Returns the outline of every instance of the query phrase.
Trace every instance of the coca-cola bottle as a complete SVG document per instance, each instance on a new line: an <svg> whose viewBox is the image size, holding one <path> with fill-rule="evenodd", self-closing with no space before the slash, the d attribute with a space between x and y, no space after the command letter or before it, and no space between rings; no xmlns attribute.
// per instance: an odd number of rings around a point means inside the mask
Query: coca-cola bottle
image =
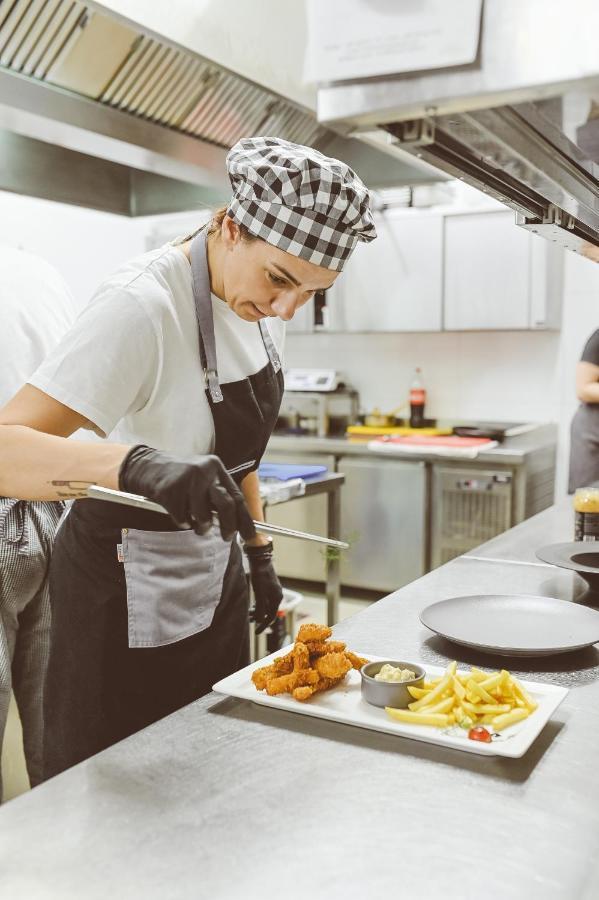
<svg viewBox="0 0 599 900"><path fill-rule="evenodd" d="M414 378L411 385L409 394L410 410L410 427L415 428L419 428L424 427L426 393L422 381L420 368L416 368Z"/></svg>

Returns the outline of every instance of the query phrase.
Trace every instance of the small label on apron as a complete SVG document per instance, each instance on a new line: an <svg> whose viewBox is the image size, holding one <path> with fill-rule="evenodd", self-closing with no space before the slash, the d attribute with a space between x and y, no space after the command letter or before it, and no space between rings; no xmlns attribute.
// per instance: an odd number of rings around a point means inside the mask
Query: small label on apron
<svg viewBox="0 0 599 900"><path fill-rule="evenodd" d="M123 563L124 561L123 545L121 544L117 544L117 561Z"/></svg>

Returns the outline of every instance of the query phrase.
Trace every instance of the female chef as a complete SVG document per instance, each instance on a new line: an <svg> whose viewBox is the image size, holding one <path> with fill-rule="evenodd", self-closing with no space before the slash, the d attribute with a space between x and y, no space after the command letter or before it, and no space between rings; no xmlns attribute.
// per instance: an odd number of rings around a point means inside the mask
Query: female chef
<svg viewBox="0 0 599 900"><path fill-rule="evenodd" d="M62 342L0 414L0 494L32 500L76 499L57 536L50 575L53 623L45 700L46 730L44 776L50 777L208 692L214 682L248 663L248 598L236 533L245 539L259 627L266 627L274 618L281 595L269 540L256 535L251 519L262 519L256 471L275 423L283 390L280 351L285 321L316 292L330 287L358 242L376 238L366 187L347 165L313 150L272 137L241 140L226 157L234 197L209 225L187 239L131 260L103 284ZM143 495L163 505L171 516L85 498L91 484ZM87 444L64 439L80 427L92 428L107 441Z"/></svg>

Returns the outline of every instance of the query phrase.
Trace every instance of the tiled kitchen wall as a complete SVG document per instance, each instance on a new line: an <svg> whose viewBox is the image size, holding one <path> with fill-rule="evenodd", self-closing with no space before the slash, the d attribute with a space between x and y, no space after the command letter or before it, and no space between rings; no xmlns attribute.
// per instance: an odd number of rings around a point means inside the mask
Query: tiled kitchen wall
<svg viewBox="0 0 599 900"><path fill-rule="evenodd" d="M317 366L338 368L359 391L362 408L369 410L376 406L386 412L406 401L415 366L419 366L428 395L427 416L448 419L463 418L513 420L554 420L555 386L548 390L547 377L553 378L559 353L559 335L555 333L501 332L470 332L466 333L364 334L341 334L287 335L285 361L287 366Z"/></svg>

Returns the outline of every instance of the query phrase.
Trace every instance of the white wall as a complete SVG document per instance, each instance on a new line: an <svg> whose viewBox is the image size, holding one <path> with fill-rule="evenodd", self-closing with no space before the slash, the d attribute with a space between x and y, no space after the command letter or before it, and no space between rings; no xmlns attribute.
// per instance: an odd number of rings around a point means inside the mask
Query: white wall
<svg viewBox="0 0 599 900"><path fill-rule="evenodd" d="M547 333L507 332L490 333L482 332L430 334L343 334L287 335L285 365L334 367L345 373L360 393L362 407L367 411L376 405L384 412L406 401L415 366L421 367L428 394L427 416L449 419L459 418L546 421L554 420L554 391L546 390L547 373L554 373L559 349L559 335Z"/></svg>
<svg viewBox="0 0 599 900"><path fill-rule="evenodd" d="M179 235L192 230L206 219L206 209L195 212L137 218L131 218L0 191L0 243L38 254L54 265L65 279L77 300L84 305L102 281L126 260Z"/></svg>
<svg viewBox="0 0 599 900"><path fill-rule="evenodd" d="M144 250L145 226L139 228L139 222L120 216L0 191L0 242L41 256L54 265L65 279L77 301L84 305L100 282L126 259Z"/></svg>

